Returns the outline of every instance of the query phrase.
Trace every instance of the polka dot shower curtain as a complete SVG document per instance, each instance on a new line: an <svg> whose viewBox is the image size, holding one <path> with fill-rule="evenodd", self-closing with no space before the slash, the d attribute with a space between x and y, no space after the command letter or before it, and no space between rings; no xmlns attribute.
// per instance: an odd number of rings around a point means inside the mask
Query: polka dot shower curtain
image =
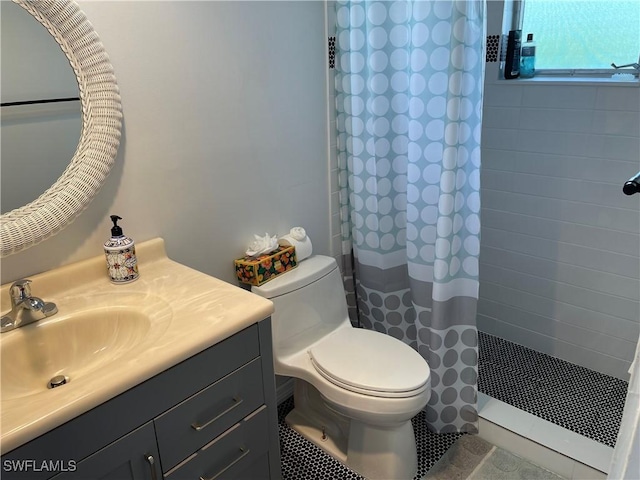
<svg viewBox="0 0 640 480"><path fill-rule="evenodd" d="M336 1L336 94L340 198L345 265L354 265L355 309L359 325L387 333L413 346L430 363L433 394L425 410L429 427L435 432L477 432L477 349L476 306L478 295L480 145L484 67L485 0L415 0L411 1Z"/></svg>

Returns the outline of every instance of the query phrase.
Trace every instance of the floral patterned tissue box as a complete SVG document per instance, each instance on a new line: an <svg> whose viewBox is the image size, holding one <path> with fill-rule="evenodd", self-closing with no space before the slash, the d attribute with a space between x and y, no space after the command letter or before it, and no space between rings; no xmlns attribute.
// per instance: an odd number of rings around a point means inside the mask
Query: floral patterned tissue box
<svg viewBox="0 0 640 480"><path fill-rule="evenodd" d="M234 261L237 278L240 282L252 285L260 285L270 280L280 274L290 270L297 266L295 247L291 246L280 246L275 251L255 257L246 256Z"/></svg>

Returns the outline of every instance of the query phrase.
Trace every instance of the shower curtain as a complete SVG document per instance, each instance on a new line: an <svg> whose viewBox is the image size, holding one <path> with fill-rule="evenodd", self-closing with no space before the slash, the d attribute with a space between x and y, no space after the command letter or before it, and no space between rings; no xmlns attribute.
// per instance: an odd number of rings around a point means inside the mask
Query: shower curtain
<svg viewBox="0 0 640 480"><path fill-rule="evenodd" d="M389 334L413 346L427 361L431 369L432 396L424 412L430 429L437 432L477 432L477 345L476 314L480 220L480 140L484 70L485 0L414 0L410 1L337 1L336 6L336 114L343 251L348 276L352 265L358 324Z"/></svg>

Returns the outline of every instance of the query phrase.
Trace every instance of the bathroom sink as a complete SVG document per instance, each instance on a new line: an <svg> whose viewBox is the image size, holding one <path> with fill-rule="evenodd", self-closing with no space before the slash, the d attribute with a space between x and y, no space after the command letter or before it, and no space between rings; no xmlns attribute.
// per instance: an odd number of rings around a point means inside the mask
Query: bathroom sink
<svg viewBox="0 0 640 480"><path fill-rule="evenodd" d="M273 303L235 286L173 261L166 256L163 239L152 239L137 246L136 252L140 264L141 275L135 282L119 285L110 283L105 273L105 256L101 255L31 276L31 294L57 305L58 312L47 318L0 334L0 454L5 454L145 382L272 314ZM11 282L0 286L1 314L5 315L9 309ZM47 384L56 376L69 377L69 382L49 389Z"/></svg>
<svg viewBox="0 0 640 480"><path fill-rule="evenodd" d="M2 381L1 395L2 401L15 399L51 391L49 383L54 377L63 376L67 382L55 388L67 389L71 385L79 383L88 377L102 376L106 379L116 366L121 367L133 353L153 342L166 328L171 315L161 300L156 300L157 311L149 308L149 297L137 299L148 308L136 306L136 298L117 299L117 295L110 298L112 304L117 306L105 306L102 299L63 300L58 301L59 313L53 316L2 335L0 368Z"/></svg>

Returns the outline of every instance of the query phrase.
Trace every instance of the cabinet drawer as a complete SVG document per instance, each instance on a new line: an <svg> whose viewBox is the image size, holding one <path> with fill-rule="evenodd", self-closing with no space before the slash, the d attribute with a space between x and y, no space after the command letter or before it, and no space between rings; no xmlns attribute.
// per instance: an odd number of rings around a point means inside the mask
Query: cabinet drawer
<svg viewBox="0 0 640 480"><path fill-rule="evenodd" d="M243 479L252 480L269 477L268 462L263 461L268 448L268 412L265 405L257 411L253 413L187 459L164 476L165 480L185 480L189 479L220 480L224 479L237 480Z"/></svg>
<svg viewBox="0 0 640 480"><path fill-rule="evenodd" d="M155 419L158 444L164 471L168 470L239 421L264 403L261 359L257 358L235 371L229 374L176 406Z"/></svg>
<svg viewBox="0 0 640 480"><path fill-rule="evenodd" d="M243 480L272 480L270 474L269 453L265 452L257 459L236 474L236 479Z"/></svg>

